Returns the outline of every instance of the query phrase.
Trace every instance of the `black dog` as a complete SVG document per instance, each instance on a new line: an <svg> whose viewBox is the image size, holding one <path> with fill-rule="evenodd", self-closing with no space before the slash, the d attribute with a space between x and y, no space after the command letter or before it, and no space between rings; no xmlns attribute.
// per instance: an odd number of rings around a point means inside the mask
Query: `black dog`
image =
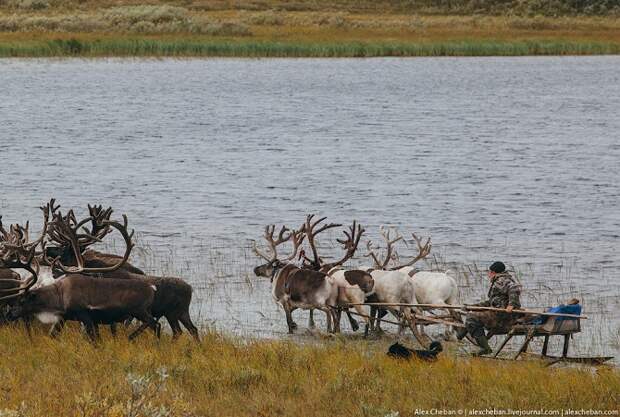
<svg viewBox="0 0 620 417"><path fill-rule="evenodd" d="M416 350L408 348L404 346L397 342L390 346L387 354L395 358L400 358L409 359L413 357L423 360L428 361L434 361L437 359L437 355L443 350L441 343L437 341L433 341L430 346L429 350Z"/></svg>

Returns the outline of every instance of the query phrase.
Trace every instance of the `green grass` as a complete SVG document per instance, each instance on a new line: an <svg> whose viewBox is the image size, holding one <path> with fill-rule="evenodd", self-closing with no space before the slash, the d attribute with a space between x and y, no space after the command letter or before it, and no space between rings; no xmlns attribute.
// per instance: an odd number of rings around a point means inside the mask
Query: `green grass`
<svg viewBox="0 0 620 417"><path fill-rule="evenodd" d="M504 56L620 54L620 45L613 43L592 42L532 41L452 41L409 43L392 43L388 42L374 43L353 42L316 44L308 43L255 41L212 41L180 40L116 39L91 40L60 39L48 41L22 41L0 43L0 57L64 57L77 56L90 57L113 56L167 56L190 57L366 57L393 56L411 57L428 56Z"/></svg>

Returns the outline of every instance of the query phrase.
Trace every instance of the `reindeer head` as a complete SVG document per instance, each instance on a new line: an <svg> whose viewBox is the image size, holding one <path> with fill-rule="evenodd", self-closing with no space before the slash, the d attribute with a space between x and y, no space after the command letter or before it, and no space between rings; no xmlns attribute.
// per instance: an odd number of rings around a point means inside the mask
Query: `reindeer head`
<svg viewBox="0 0 620 417"><path fill-rule="evenodd" d="M373 291L375 282L371 275L368 272L360 270L352 270L350 271L345 271L344 276L347 282L351 285L357 285L365 294L370 295Z"/></svg>
<svg viewBox="0 0 620 417"><path fill-rule="evenodd" d="M260 265L254 268L254 275L261 277L267 277L271 278L277 270L282 268L285 264L277 259L264 264Z"/></svg>
<svg viewBox="0 0 620 417"><path fill-rule="evenodd" d="M22 317L27 317L40 311L45 305L45 303L36 289L26 292L15 300L11 305L6 316L9 321L14 321Z"/></svg>
<svg viewBox="0 0 620 417"><path fill-rule="evenodd" d="M112 272L122 267L127 261L134 246L132 239L134 232L128 232L128 218L123 214L123 224L109 219L112 212L111 208L104 211L100 207L93 207L89 206L90 216L78 222L72 209L64 217L61 212L55 214L53 220L48 227L47 234L49 238L55 245L43 251L44 260L55 270L60 271L65 274L72 273L94 274ZM97 242L114 230L118 231L124 239L126 248L124 255L117 263L111 266L94 268L85 266L83 255L85 248ZM89 231L84 225L90 222L92 227Z"/></svg>
<svg viewBox="0 0 620 417"><path fill-rule="evenodd" d="M21 303L30 294L29 290L35 285L38 279L39 265L36 255L36 249L39 244L44 244L43 239L47 225L47 221L49 213L49 204L47 208L43 208L45 215L45 219L42 236L38 239L34 241L29 241L29 228L27 223L25 227L16 224L10 226L8 231L5 230L0 219L0 268L7 268L23 269L30 273L30 277L24 280L18 278L0 279L2 285L0 291L0 302L4 301L14 305ZM10 319L16 317L10 310L8 316Z"/></svg>
<svg viewBox="0 0 620 417"><path fill-rule="evenodd" d="M256 276L273 278L277 270L280 269L290 261L294 259L301 244L305 237L303 226L299 231L293 230L289 230L286 226L282 226L278 234L278 238L274 238L275 225L269 225L265 227L264 237L268 244L270 250L266 253L261 251L257 246L255 240L253 243L253 249L254 253L268 262L253 269ZM293 248L292 253L287 257L283 259L278 259L277 248L280 245L288 241L292 242Z"/></svg>
<svg viewBox="0 0 620 417"><path fill-rule="evenodd" d="M57 228L53 228L48 231L48 237L53 246L49 246L45 249L44 256L48 259L57 259L64 265L75 265L77 262L77 254L81 254L92 245L96 243L101 242L103 238L113 231L113 227L110 224L110 217L114 210L110 207L104 210L102 206L94 206L88 205L89 215L90 216L78 222L73 211L69 211L65 217L61 216L61 220L53 219L56 221L61 221L67 224L68 230L76 235L77 252L73 247L71 240L64 235L58 233ZM90 230L85 226L90 222Z"/></svg>

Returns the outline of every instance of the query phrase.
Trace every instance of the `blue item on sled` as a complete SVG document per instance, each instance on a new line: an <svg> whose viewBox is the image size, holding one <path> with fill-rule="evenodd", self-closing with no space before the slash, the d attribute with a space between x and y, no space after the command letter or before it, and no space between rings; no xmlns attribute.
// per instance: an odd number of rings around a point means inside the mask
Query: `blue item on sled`
<svg viewBox="0 0 620 417"><path fill-rule="evenodd" d="M579 315L581 314L582 308L580 304L562 305L564 304L551 308L545 312L553 313ZM548 320L549 316L537 316L531 323L537 325L542 325ZM569 317L557 317L556 321L571 320L575 320Z"/></svg>

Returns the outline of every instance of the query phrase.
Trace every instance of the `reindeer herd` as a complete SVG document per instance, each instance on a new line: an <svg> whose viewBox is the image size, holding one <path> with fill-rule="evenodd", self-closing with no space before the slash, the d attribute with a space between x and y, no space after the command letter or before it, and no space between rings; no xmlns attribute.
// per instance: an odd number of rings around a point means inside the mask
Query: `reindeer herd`
<svg viewBox="0 0 620 417"><path fill-rule="evenodd" d="M40 236L31 240L29 225L14 224L5 229L0 218L0 323L22 320L30 333L30 323L34 318L51 325L49 332L52 337L61 332L66 321L79 321L92 341L99 338L98 325L108 325L115 335L117 323L141 322L128 336L131 340L148 328L160 335L159 318L166 317L175 339L182 333L181 324L198 341L198 330L190 318L192 287L181 278L148 275L130 263L129 258L134 246L133 231L128 231L128 219L124 214L121 221L112 219L113 209L88 205L88 215L79 220L72 209L64 214L53 199L42 208L43 224ZM360 327L353 315L361 316L365 324L365 334L372 330L381 330L380 324L386 314L391 313L398 321L400 335L415 312L411 304L443 305L456 303L457 285L453 278L442 272L418 271L413 264L430 255L431 239L425 241L412 234L418 253L406 262L401 262L394 247L403 237L393 231L380 229L386 248L381 252L368 240L366 257L372 260L372 265L354 268L344 268L345 263L354 257L365 231L356 221L343 231L343 238L336 241L344 250L339 260L329 260L319 255L317 238L322 232L343 226L309 215L297 230L282 226L277 233L275 224L267 226L264 233L265 247L261 250L254 241L253 251L267 262L254 268L255 275L270 278L273 299L284 308L289 333L293 333L297 327L291 313L297 309L310 310L309 327L314 328L314 309L326 314L328 332L340 332L341 312L346 312L353 331ZM96 251L92 247L114 233L118 233L124 241L125 250L122 256ZM423 332L411 326L420 341ZM284 246L290 247L290 253L280 254ZM312 256L305 255L308 246ZM368 310L368 303L375 304Z"/></svg>
<svg viewBox="0 0 620 417"><path fill-rule="evenodd" d="M104 209L100 206L88 206L89 215L78 221L72 209L64 215L53 199L41 209L43 213L43 225L40 237L31 241L28 222L24 227L16 223L5 230L0 219L0 298L1 320L6 321L23 320L29 330L30 320L37 318L42 322L51 324L50 335L57 335L62 329L66 320L81 322L90 338L95 341L98 337L98 324L110 325L112 332L116 333L116 324L135 319L141 323L128 337L133 339L148 327L160 336L159 318L166 317L175 338L182 334L180 322L195 339L199 339L198 330L192 322L189 311L192 295L192 287L181 278L150 276L128 262L133 246L133 231L129 233L127 218L124 214L122 223L111 219L112 208ZM120 256L98 252L90 248L94 244L102 241L114 231L121 235L125 243L124 255Z"/></svg>
<svg viewBox="0 0 620 417"><path fill-rule="evenodd" d="M293 332L297 327L290 314L296 309L310 309L309 327L314 327L313 310L321 310L327 315L327 332L339 332L341 312L346 311L354 331L359 327L348 311L351 306L365 322L365 334L374 329L380 330L380 318L389 312L399 320L399 336L415 312L410 304L456 305L458 290L455 280L444 272L419 271L412 265L431 254L431 238L424 240L412 233L417 249L417 255L402 264L393 246L404 238L396 233L392 235L389 229L380 229L386 245L383 257L371 241L366 242L368 251L365 256L373 260L372 265L346 269L342 266L354 256L365 231L356 221L343 232L343 239L337 239L344 252L340 260L328 261L318 254L317 235L324 231L343 226L339 224L324 224L325 218L315 219L313 215L308 215L304 223L297 230L283 226L275 237L276 225L270 225L265 228L264 237L267 250L261 250L254 242L253 251L267 262L255 268L254 273L258 276L270 278L273 298L285 310L289 333ZM278 248L289 242L292 250L287 255L278 255ZM412 328L419 340L423 340L423 330ZM313 255L308 257L303 247L304 239ZM379 304L367 311L365 304ZM455 317L460 323L460 317Z"/></svg>

